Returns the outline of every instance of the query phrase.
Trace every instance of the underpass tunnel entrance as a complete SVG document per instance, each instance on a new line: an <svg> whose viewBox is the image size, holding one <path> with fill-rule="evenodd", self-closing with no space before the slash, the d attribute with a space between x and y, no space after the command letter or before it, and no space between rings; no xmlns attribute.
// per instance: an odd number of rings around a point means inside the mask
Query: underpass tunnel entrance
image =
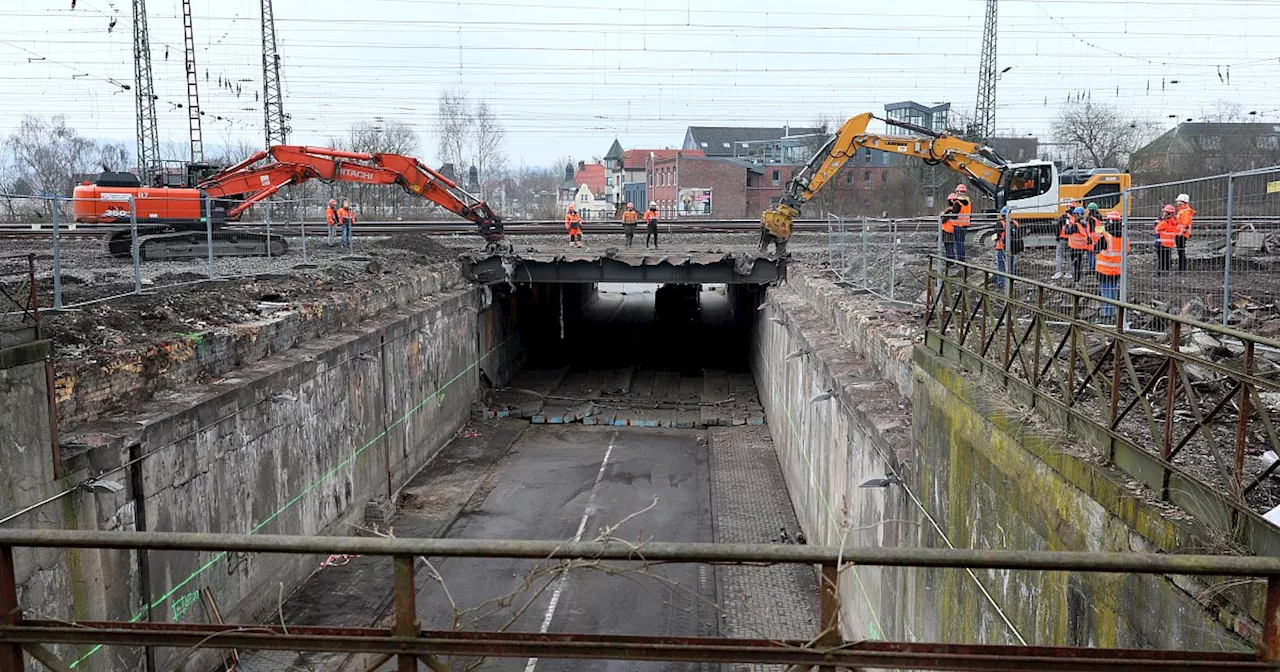
<svg viewBox="0 0 1280 672"><path fill-rule="evenodd" d="M751 373L749 351L756 308L765 288L751 285L530 283L516 285L513 303L526 363L505 392L519 392L521 399L499 393L496 405L509 414L519 405L523 416L540 401L556 414L584 404L596 406L567 413L576 416L582 411L600 415L599 423L574 416L569 420L603 425L613 411L611 424L631 424L631 420L671 427L763 422ZM618 423L617 411L625 411L623 421Z"/></svg>

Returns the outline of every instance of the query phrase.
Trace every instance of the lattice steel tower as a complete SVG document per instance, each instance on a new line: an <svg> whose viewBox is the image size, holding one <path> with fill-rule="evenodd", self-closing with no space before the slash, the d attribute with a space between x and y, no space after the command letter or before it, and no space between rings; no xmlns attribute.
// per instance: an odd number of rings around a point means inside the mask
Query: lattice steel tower
<svg viewBox="0 0 1280 672"><path fill-rule="evenodd" d="M975 132L979 141L987 141L995 131L996 86L997 72L997 0L987 0L979 74L977 100L975 108Z"/></svg>
<svg viewBox="0 0 1280 672"><path fill-rule="evenodd" d="M288 120L283 110L280 71L281 60L278 51L273 17L272 0L262 0L261 7L263 85L263 99L266 145L269 147L275 144L286 144L289 131Z"/></svg>
<svg viewBox="0 0 1280 672"><path fill-rule="evenodd" d="M191 5L191 0L182 0L184 33L184 42L187 94L187 107L189 122L191 157L193 163L203 161L203 149L201 119L201 114L198 91L198 76L196 67Z"/></svg>
<svg viewBox="0 0 1280 672"><path fill-rule="evenodd" d="M137 125L137 165L139 176L145 183L149 175L159 167L159 152L158 129L153 80L151 56L147 23L145 0L133 0L133 39L135 74L136 115Z"/></svg>

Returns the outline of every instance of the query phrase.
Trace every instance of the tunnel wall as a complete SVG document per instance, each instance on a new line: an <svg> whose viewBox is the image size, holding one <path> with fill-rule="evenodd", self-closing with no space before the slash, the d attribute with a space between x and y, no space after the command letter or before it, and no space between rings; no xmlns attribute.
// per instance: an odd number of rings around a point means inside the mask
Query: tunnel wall
<svg viewBox="0 0 1280 672"><path fill-rule="evenodd" d="M427 464L469 419L472 406L487 384L504 385L524 357L515 302L505 291L467 288L441 292L365 322L355 329L314 339L236 370L209 384L176 389L140 406L134 416L79 429L79 439L94 445L70 457L64 482L53 482L47 468L26 470L42 476L45 486L24 500L118 467L126 467L105 477L123 486L117 491L75 492L16 523L29 527L303 535L356 534L367 517L377 517L391 494ZM246 622L272 617L279 599L315 570L321 558L305 556L105 551L52 552L21 549L18 553L19 597L29 616L208 623L199 592L208 588L227 621ZM111 650L89 656L77 670L147 670L141 651ZM170 669L180 652L156 650L156 669ZM207 669L211 661L199 655L188 662L189 669ZM84 652L58 649L64 660L75 660ZM26 397L39 391L33 383L22 388Z"/></svg>
<svg viewBox="0 0 1280 672"><path fill-rule="evenodd" d="M1031 418L1003 407L1003 396L990 392L902 337L901 329L915 317L891 312L867 297L854 298L814 275L797 282L794 272L786 287L769 290L766 309L758 312L752 349L753 367L791 499L810 543L913 547L947 547L997 549L1186 552L1213 549L1213 539L1131 493L1121 476L1081 452L1068 450L1061 437L1042 437ZM841 574L842 626L846 637L969 643L1019 643L1014 629L1030 644L1240 650L1257 633L1261 591L1224 582L1125 575L976 571L989 600L964 571L852 567ZM860 483L885 474L889 466L905 477L907 487L859 488ZM908 368L910 385L902 394L901 371ZM853 313L832 321L832 313Z"/></svg>

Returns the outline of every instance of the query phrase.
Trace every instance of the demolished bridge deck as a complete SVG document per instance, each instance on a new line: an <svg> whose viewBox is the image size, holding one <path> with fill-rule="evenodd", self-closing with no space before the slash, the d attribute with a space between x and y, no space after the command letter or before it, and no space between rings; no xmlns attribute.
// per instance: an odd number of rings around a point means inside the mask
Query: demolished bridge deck
<svg viewBox="0 0 1280 672"><path fill-rule="evenodd" d="M729 284L771 284L785 277L785 259L767 255L757 251L713 250L650 250L631 252L611 248L599 252L586 250L554 251L529 250L504 256L470 253L462 256L464 277L477 282L593 283L606 282L629 283Z"/></svg>

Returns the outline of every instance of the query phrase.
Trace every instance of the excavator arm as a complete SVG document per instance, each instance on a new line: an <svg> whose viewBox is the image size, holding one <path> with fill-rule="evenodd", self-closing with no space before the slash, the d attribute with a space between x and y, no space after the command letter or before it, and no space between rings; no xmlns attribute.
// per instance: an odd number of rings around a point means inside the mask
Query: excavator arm
<svg viewBox="0 0 1280 672"><path fill-rule="evenodd" d="M990 148L905 122L883 119L885 123L918 133L926 137L869 134L865 131L873 119L880 119L868 112L848 119L833 137L799 170L788 184L786 192L779 205L763 213L761 249L765 248L770 241L780 244L779 254L785 251L785 242L789 238L793 219L800 214L801 208L834 178L847 161L854 157L859 147L919 158L932 165L943 165L968 177L975 187L994 198L1007 167L1006 162Z"/></svg>
<svg viewBox="0 0 1280 672"><path fill-rule="evenodd" d="M300 184L312 179L335 180L366 184L398 185L413 195L428 199L455 214L476 223L487 241L493 243L503 239L501 219L487 204L459 187L456 183L411 157L394 154L370 154L307 146L277 145L253 155L213 176L197 186L214 198L243 197L242 201L227 212L228 218L235 220L254 205L270 197L286 186Z"/></svg>

